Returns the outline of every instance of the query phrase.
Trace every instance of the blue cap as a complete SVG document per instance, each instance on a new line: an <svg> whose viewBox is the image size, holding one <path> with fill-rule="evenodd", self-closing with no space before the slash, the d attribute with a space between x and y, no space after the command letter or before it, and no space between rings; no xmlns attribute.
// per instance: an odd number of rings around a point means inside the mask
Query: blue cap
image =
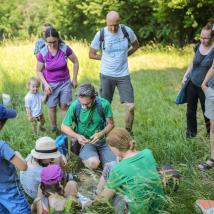
<svg viewBox="0 0 214 214"><path fill-rule="evenodd" d="M15 111L12 109L10 109L3 106L5 105L0 104L0 120L8 119L11 118L15 118L17 114L16 111Z"/></svg>

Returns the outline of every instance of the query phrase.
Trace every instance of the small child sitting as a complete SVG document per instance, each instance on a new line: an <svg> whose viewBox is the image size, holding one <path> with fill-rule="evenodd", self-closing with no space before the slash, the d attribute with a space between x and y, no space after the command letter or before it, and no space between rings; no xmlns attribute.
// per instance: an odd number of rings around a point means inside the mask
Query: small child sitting
<svg viewBox="0 0 214 214"><path fill-rule="evenodd" d="M25 106L27 114L29 120L32 124L32 129L34 133L38 132L38 130L42 131L46 131L47 130L43 127L45 122L44 116L42 112L42 100L43 102L46 98L46 96L41 96L43 95L39 92L40 82L36 77L31 77L28 82L27 85L27 87L29 91L25 97Z"/></svg>
<svg viewBox="0 0 214 214"><path fill-rule="evenodd" d="M60 166L56 164L51 164L53 165L47 165L49 166L43 168L41 172L41 180L40 189L38 193L38 198L35 199L34 203L37 203L37 213L42 214L47 214L49 209L53 211L63 211L67 202L69 197L71 197L73 201L76 201L77 189L77 183L74 181L69 181L67 182L63 172Z"/></svg>

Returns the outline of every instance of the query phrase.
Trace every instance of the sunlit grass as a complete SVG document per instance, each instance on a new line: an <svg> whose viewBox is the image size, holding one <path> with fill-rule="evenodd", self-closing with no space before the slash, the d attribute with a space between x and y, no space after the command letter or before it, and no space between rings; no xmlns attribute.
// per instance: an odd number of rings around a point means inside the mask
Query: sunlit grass
<svg viewBox="0 0 214 214"><path fill-rule="evenodd" d="M173 47L168 47L164 48L158 45L145 46L135 54L129 58L129 66L133 85L135 92L135 104L136 106L134 128L134 135L137 142L137 146L141 149L147 147L151 148L153 151L158 163L172 163L181 171L182 177L179 191L171 197L172 202L169 206L168 211L173 214L194 214L194 202L199 198L213 198L213 170L203 173L198 171L196 167L201 160L209 157L209 140L205 135L205 130L203 122L203 116L199 109L198 117L199 121L197 138L193 140L185 140L185 105L181 106L175 106L175 97L180 85L181 80L184 72L192 58L192 46L185 47L184 49L177 49ZM36 138L32 136L30 124L27 120L24 108L24 97L27 92L25 85L28 78L36 75L35 67L36 65L36 60L33 54L33 42L19 42L13 43L9 42L0 47L0 93L4 92L12 95L12 106L18 111L18 115L17 119L8 121L2 132L0 132L1 138L7 140L13 147L21 152L24 156L29 153L33 146ZM69 44L79 58L80 66L78 79L79 83L89 81L95 85L97 91L99 88L99 68L100 62L88 59L88 52L89 48L86 43L75 41L70 41ZM124 127L124 110L119 101L118 91L116 91L112 105L116 126ZM46 105L44 109L46 120L46 126L49 126ZM69 68L72 77L72 64L69 62ZM60 126L61 120L60 114L57 122ZM75 89L73 95L77 92ZM53 136L53 134L49 133L47 134Z"/></svg>

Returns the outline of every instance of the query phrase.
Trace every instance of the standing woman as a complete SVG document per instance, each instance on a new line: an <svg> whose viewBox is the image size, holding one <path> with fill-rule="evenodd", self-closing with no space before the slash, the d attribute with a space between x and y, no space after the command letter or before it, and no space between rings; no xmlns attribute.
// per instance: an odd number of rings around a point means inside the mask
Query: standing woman
<svg viewBox="0 0 214 214"><path fill-rule="evenodd" d="M42 82L44 86L44 91L47 96L47 105L49 109L49 116L51 123L52 131L57 131L56 114L56 109L58 104L59 104L61 111L62 116L64 116L72 100L71 89L72 91L72 85L75 89L77 86L77 78L79 66L78 60L75 54L72 49L68 46L60 39L59 34L54 28L51 27L45 30L45 35L46 47L42 48L40 52L37 56L37 73ZM67 63L68 58L73 64L73 80L71 81Z"/></svg>
<svg viewBox="0 0 214 214"><path fill-rule="evenodd" d="M206 97L205 106L205 116L210 119L210 139L211 147L210 160L209 158L206 162L202 162L202 163L198 165L199 169L204 170L210 169L210 168L214 167L214 59L213 57L212 64L212 65L207 74L203 82L201 87L204 92ZM212 28L211 35L213 47L214 47L214 24L212 24Z"/></svg>
<svg viewBox="0 0 214 214"><path fill-rule="evenodd" d="M195 137L197 133L197 121L196 117L198 98L200 101L202 110L204 115L205 107L205 96L203 90L201 89L201 85L208 71L212 65L212 63L214 56L213 36L212 31L212 25L213 24L209 23L203 27L200 36L200 43L195 46L195 54L192 62L189 66L183 78L182 83L186 81L188 77L190 77L190 81L187 87L187 111L186 115L187 121L187 126L186 137L189 138ZM207 133L211 132L210 131L210 125L209 120L205 115L204 117Z"/></svg>

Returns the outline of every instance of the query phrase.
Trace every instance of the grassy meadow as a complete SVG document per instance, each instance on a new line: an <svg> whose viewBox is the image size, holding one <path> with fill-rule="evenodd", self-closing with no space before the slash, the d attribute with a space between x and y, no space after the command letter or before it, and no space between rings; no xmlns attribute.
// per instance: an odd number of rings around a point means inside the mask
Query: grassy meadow
<svg viewBox="0 0 214 214"><path fill-rule="evenodd" d="M192 140L185 140L185 129L186 125L185 118L186 105L178 106L174 103L176 94L179 89L181 80L186 68L191 61L193 52L191 46L180 49L169 47L164 48L160 46L152 44L142 48L129 58L129 66L133 85L135 92L135 101L136 105L135 118L133 130L138 149L142 149L147 147L152 149L159 164L168 163L173 163L182 175L180 188L178 192L169 197L169 205L166 213L175 214L195 214L194 202L199 198L214 199L214 185L213 181L214 171L204 172L198 171L196 166L200 161L209 157L209 139L206 135L203 119L203 116L199 108L198 115L198 136ZM0 46L0 93L9 93L12 97L12 101L11 105L17 110L18 114L17 119L9 121L0 133L0 138L10 142L13 148L21 152L23 156L27 155L33 147L36 138L32 135L31 126L27 119L24 108L24 97L27 92L26 87L26 82L29 77L36 75L35 69L36 61L33 51L33 42L26 42L16 43L8 42ZM98 91L99 85L99 62L88 59L88 45L82 42L70 41L69 43L79 58L80 66L78 79L79 83L90 81L95 85ZM123 107L119 102L117 90L112 104L116 125L117 126L123 127L124 112ZM46 106L44 106L47 128L49 125ZM58 114L58 124L60 125L62 119ZM73 97L75 97L76 90L73 90ZM70 71L72 71L72 66L69 62ZM51 133L47 134L54 137Z"/></svg>

